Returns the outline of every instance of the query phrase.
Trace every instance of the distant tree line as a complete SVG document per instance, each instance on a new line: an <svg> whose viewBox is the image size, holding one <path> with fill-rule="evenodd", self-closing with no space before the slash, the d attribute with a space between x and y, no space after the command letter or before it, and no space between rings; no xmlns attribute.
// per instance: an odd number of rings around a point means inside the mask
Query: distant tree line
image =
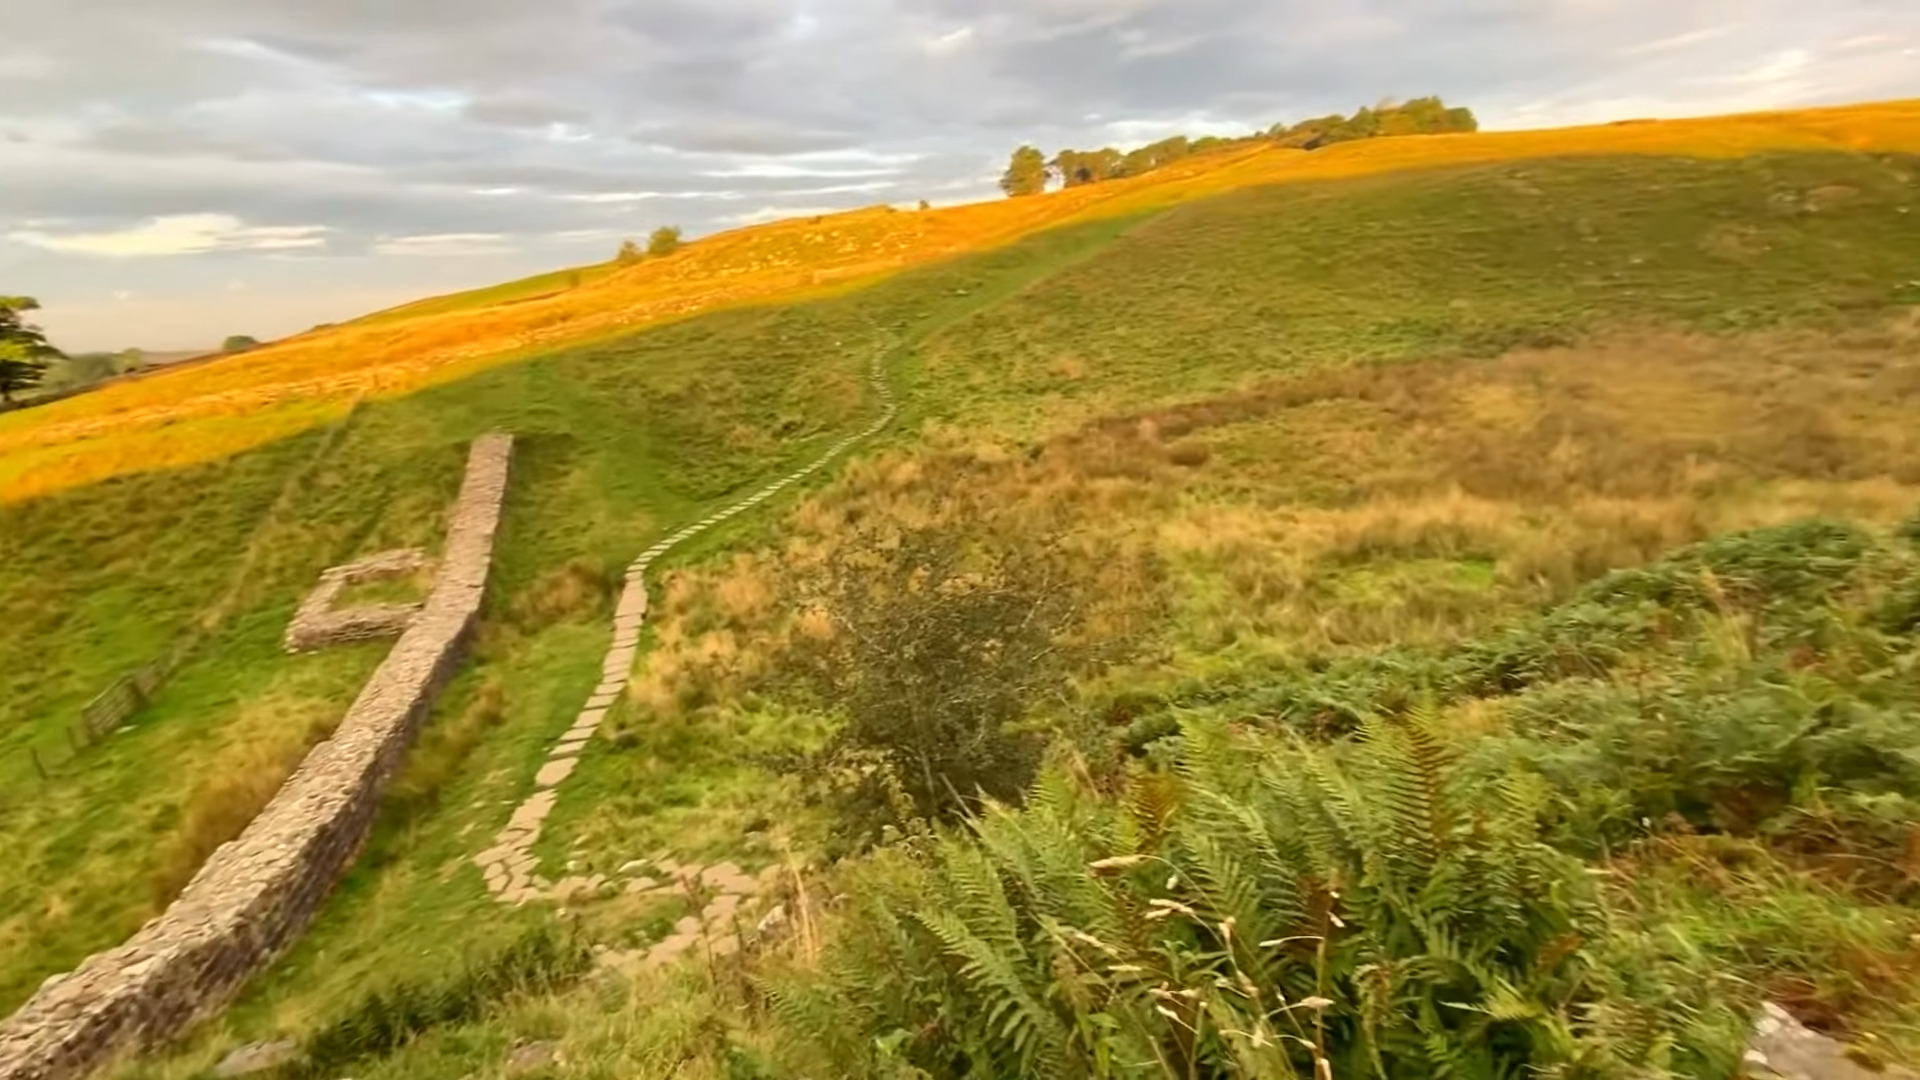
<svg viewBox="0 0 1920 1080"><path fill-rule="evenodd" d="M999 185L1010 196L1038 195L1054 183L1070 187L1145 174L1188 157L1230 147L1268 143L1308 150L1343 142L1380 137L1477 131L1478 123L1470 108L1446 106L1439 96L1417 98L1403 103L1361 108L1351 116L1331 115L1290 124L1278 123L1262 132L1236 138L1212 136L1193 139L1180 135L1129 151L1107 148L1093 150L1062 149L1050 159L1036 147L1026 145L1015 151Z"/></svg>
<svg viewBox="0 0 1920 1080"><path fill-rule="evenodd" d="M682 230L676 226L662 226L651 232L644 252L636 241L630 238L623 240L616 254L615 263L621 266L635 265L648 257L664 257L677 251L683 245Z"/></svg>

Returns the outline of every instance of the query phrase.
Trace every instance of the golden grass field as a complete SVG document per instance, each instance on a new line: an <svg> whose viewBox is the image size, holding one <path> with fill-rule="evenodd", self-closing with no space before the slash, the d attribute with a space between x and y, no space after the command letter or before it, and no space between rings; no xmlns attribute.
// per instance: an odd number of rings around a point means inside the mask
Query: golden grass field
<svg viewBox="0 0 1920 1080"><path fill-rule="evenodd" d="M470 309L447 302L424 305L431 313L407 318L405 309L300 335L247 354L121 384L0 419L0 502L14 501L131 472L205 462L285 437L337 417L357 398L395 396L531 350L681 318L730 305L793 300L906 267L1007 243L1050 227L1103 216L1125 214L1243 187L1527 158L1623 154L1731 157L1767 151L1832 149L1883 152L1920 150L1920 100L1678 121L1639 121L1552 130L1395 138L1343 144L1312 153L1263 146L1196 158L1148 175L1039 196L919 212L878 208L738 230L698 241L671 258L643 263L552 296Z"/></svg>

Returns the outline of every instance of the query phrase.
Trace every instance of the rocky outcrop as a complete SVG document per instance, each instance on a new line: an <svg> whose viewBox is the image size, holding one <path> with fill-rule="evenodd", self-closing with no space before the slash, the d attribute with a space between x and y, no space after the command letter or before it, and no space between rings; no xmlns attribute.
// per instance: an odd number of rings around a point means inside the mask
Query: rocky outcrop
<svg viewBox="0 0 1920 1080"><path fill-rule="evenodd" d="M508 477L512 438L489 434L474 443L433 591L330 738L315 748L243 835L216 851L173 904L120 947L90 957L75 972L55 978L0 1027L0 1080L59 1080L79 1076L124 1050L153 1046L226 1003L245 980L299 936L360 849L370 831L381 797L438 690L454 670L479 613Z"/></svg>
<svg viewBox="0 0 1920 1080"><path fill-rule="evenodd" d="M290 654L313 651L330 646L398 636L404 632L424 605L418 603L371 604L342 608L336 606L339 595L350 586L406 575L430 568L433 562L419 549L405 549L383 553L325 571L291 620L282 643Z"/></svg>

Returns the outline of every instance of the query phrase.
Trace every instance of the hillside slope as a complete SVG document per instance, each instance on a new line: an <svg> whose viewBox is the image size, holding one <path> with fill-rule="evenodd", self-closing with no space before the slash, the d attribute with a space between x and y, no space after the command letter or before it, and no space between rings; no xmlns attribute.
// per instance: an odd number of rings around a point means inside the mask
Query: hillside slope
<svg viewBox="0 0 1920 1080"><path fill-rule="evenodd" d="M262 792L233 778L270 776L335 720L378 648L289 659L276 648L286 617L321 568L387 547L435 543L462 444L480 430L514 430L523 449L472 666L447 691L363 861L311 933L217 1028L135 1073L188 1077L252 1038L300 1039L338 1076L454 1078L499 1071L514 1043L558 1040L567 1073L630 1076L966 1075L1070 1074L993 1047L1132 1061L1179 1042L1148 991L1199 993L1232 976L1217 938L1241 888L1358 926L1326 968L1330 1036L1348 1064L1378 1047L1401 1075L1427 1075L1495 1009L1504 1064L1562 1062L1576 1050L1640 1067L1662 1046L1680 1075L1715 1075L1762 992L1902 1057L1920 1050L1920 1003L1904 989L1916 916L1909 861L1915 561L1899 527L1920 505L1920 294L1911 283L1920 192L1913 105L1389 145L1348 156L1257 153L1101 191L972 209L1066 221L869 280L864 247L805 262L782 252L811 222L714 239L712 248L788 260L763 304L677 276L707 244L650 267L644 303L616 275L547 300L342 329L336 342L492 333L541 304L607 336L401 371L379 349L337 381L394 376L347 414L332 382L293 378L323 339L279 347L261 370L210 366L46 415L6 418L13 478L61 476L53 491L0 505L12 558L0 570L0 741L0 844L0 1006L138 923ZM908 698L833 682L835 637L807 614L902 580L959 541L993 573L1034 565L1074 599L1060 627L1075 662L1014 694L1029 741L988 772L1012 798L1044 757L1057 766L1037 806L974 844L949 837L831 866L875 831L857 757L831 757L855 701ZM609 990L576 977L554 908L497 906L471 860L531 789L538 762L594 684L619 569L640 549L868 422L865 362L881 352L904 412L877 450L673 556L632 689L565 786L536 853L550 876L673 860L779 868L792 935L743 957L705 957ZM196 624L208 639L130 731L68 759L60 733L91 690ZM1364 872L1364 854L1483 881L1432 941L1391 920L1395 898L1357 888L1343 909L1287 880ZM1255 845L1253 818L1352 834L1458 837L1459 863L1403 847L1287 853L1241 884L1210 884ZM644 948L701 907L697 891L570 904L578 945ZM1352 816L1414 788L1374 788L1410 720L1445 745L1413 783L1447 789L1445 818ZM992 1037L1002 1002L963 971L965 949L1034 995L1026 1041ZM722 308L615 336L589 301L646 311L673 284ZM851 232L962 243L958 213L829 218ZM1087 932L1160 981L1116 980L1041 928ZM1210 1059L1224 1076L1311 1073L1312 1061ZM1086 891L1087 863L1139 857L1163 864ZM1453 968L1447 941L1502 952L1497 968ZM1406 975L1383 1000L1355 972L1371 960ZM1272 976L1300 999L1311 948ZM1337 785L1335 798L1269 782L1310 773ZM1505 998L1484 972L1538 974ZM1287 1018L1220 1012L1238 1031ZM1282 921L1259 943L1316 931ZM1353 1033L1391 1014L1380 1043ZM25 749L56 763L41 781Z"/></svg>
<svg viewBox="0 0 1920 1080"><path fill-rule="evenodd" d="M12 417L0 417L0 500L11 500L133 470L199 462L303 430L361 397L401 394L482 363L732 304L802 297L830 283L854 281L1014 240L1038 230L1099 216L1127 214L1240 187L1468 163L1571 155L1628 154L1728 157L1770 150L1819 149L1887 152L1920 149L1920 103L1895 103L1698 120L1634 123L1530 132L1395 138L1343 144L1313 153L1264 147L1192 159L1138 178L1081 187L1043 196L916 213L880 209L750 228L702 240L670 259L642 264L550 296L495 296L486 291L444 304L425 302L413 318L404 309L300 336L239 358L107 390Z"/></svg>

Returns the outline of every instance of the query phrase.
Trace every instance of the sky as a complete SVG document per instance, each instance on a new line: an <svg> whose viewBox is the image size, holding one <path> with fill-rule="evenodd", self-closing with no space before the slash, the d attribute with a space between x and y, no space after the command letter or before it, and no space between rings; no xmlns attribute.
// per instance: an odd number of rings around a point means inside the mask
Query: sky
<svg viewBox="0 0 1920 1080"><path fill-rule="evenodd" d="M609 258L621 239L674 223L692 237L776 218L884 203L942 205L997 196L994 181L1014 146L1132 146L1172 134L1234 134L1386 100L1440 93L1496 129L1920 96L1920 4L1910 0L1136 0L66 0L0 0L0 294L37 296L40 324L67 350L210 347L231 333L270 338L420 297Z"/></svg>

